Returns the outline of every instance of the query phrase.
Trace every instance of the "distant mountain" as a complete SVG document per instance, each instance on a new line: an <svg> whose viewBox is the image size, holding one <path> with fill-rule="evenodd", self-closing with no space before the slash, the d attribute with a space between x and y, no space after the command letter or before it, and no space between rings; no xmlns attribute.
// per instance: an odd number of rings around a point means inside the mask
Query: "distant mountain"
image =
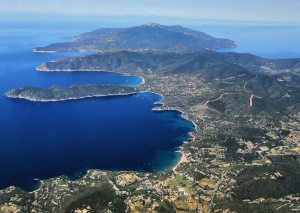
<svg viewBox="0 0 300 213"><path fill-rule="evenodd" d="M188 26L211 25L230 25L275 26L299 26L299 23L295 22L281 22L259 21L244 21L232 20L210 19L183 18L167 16L145 15L91 15L79 16L67 14L40 12L16 11L1 11L0 16L0 24L4 24L11 27L13 23L22 26L32 26L32 23L42 28L41 24L45 27L63 26L70 25L78 27L78 23L81 23L81 30L83 26L86 29L95 29L100 26L103 27L122 27L137 26L145 23L152 22L162 23L164 25L173 25L178 24Z"/></svg>
<svg viewBox="0 0 300 213"><path fill-rule="evenodd" d="M178 52L195 52L207 49L233 48L237 45L234 41L227 39L219 38L215 38L202 32L185 28L179 25L169 26L165 26L155 23L149 23L140 26L128 28L103 28L76 36L73 38L73 42L58 43L49 45L45 47L38 47L33 50L36 52L50 52L73 51L77 52L88 51L108 52L124 50L141 52L146 51Z"/></svg>

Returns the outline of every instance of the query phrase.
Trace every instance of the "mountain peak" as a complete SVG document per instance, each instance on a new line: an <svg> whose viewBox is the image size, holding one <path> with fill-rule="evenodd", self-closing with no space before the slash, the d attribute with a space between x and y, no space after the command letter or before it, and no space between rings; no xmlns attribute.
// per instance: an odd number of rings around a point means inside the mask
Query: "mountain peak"
<svg viewBox="0 0 300 213"><path fill-rule="evenodd" d="M182 26L177 24L178 25L174 25L174 27L179 28L184 28Z"/></svg>
<svg viewBox="0 0 300 213"><path fill-rule="evenodd" d="M163 26L157 23L151 22L148 23L141 26L144 27L151 27L155 28L156 27L161 27Z"/></svg>

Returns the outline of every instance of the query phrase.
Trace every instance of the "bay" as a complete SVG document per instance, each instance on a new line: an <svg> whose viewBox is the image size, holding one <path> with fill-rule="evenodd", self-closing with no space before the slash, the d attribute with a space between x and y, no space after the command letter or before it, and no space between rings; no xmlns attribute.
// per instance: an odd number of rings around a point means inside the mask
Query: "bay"
<svg viewBox="0 0 300 213"><path fill-rule="evenodd" d="M22 29L18 30L0 29L0 83L0 116L0 189L13 185L28 191L34 190L39 184L38 179L44 179L62 175L72 176L80 171L88 169L151 171L160 172L167 168L171 168L180 160L180 154L175 152L184 140L189 140L188 132L195 130L192 123L181 118L180 113L175 111L165 112L156 112L152 111L155 102L160 101L163 97L152 93L143 93L135 95L118 97L94 98L72 101L44 103L31 102L26 100L5 98L4 93L11 89L26 86L36 86L47 88L54 85L67 87L76 84L109 84L135 86L141 83L142 79L137 76L125 76L120 74L100 72L39 72L34 69L42 63L60 58L91 53L67 53L41 54L32 52L34 47L51 43L68 40L67 36L76 34L76 32L65 30L51 31Z"/></svg>
<svg viewBox="0 0 300 213"><path fill-rule="evenodd" d="M54 85L67 87L76 84L109 84L134 86L141 83L141 79L136 76L124 76L120 74L91 72L37 72L34 68L42 63L66 57L93 53L69 53L39 54L31 52L34 47L47 45L51 43L69 41L71 36L88 30L83 27L74 28L61 27L49 29L37 29L33 26L27 29L13 27L9 29L7 24L5 28L0 28L0 94L0 129L0 189L13 185L29 191L38 187L38 181L34 178L45 179L65 174L71 176L81 174L87 169L130 170L153 171L160 172L167 168L171 168L180 160L180 154L175 152L180 145L189 138L188 132L193 131L194 127L192 123L181 118L180 113L175 111L161 112L153 112L154 103L161 100L161 96L150 93L119 97L94 98L72 101L49 103L40 103L5 98L4 93L11 89L24 86L37 86L47 88ZM235 25L229 26L211 25L191 26L191 28L200 30L214 36L232 39L238 42L239 46L234 49L224 49L219 51L250 53L269 58L292 58L300 56L300 45L296 42L300 35L300 28L296 26L245 26Z"/></svg>

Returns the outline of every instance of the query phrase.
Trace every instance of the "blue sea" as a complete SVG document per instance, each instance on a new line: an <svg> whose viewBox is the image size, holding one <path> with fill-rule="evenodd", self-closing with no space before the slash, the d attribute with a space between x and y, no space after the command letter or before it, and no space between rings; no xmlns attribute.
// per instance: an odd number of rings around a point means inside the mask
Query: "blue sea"
<svg viewBox="0 0 300 213"><path fill-rule="evenodd" d="M120 74L95 72L39 72L34 69L42 63L66 57L93 53L67 53L41 54L31 52L35 47L57 42L69 41L71 36L89 30L83 27L74 28L62 27L47 29L40 29L33 26L25 29L20 26L11 28L7 27L0 28L0 94L0 157L0 189L13 185L18 186L25 190L34 190L39 184L38 179L44 179L62 175L73 177L79 176L89 169L151 171L160 172L167 168L172 168L180 158L180 154L175 152L182 143L189 140L188 132L195 131L192 123L181 118L180 113L175 111L159 112L150 111L161 98L158 94L144 93L136 95L118 97L90 98L74 101L39 103L18 99L8 99L3 94L11 89L26 86L37 86L47 88L54 85L67 87L76 84L109 84L135 86L141 83L141 78L134 76L124 76ZM239 47L233 50L219 50L225 51L247 52L270 58L287 58L300 57L300 47L297 41L300 34L300 28L290 27L285 28L244 26L231 26L231 28L218 26L200 26L194 27L214 36L234 39L239 43Z"/></svg>
<svg viewBox="0 0 300 213"><path fill-rule="evenodd" d="M300 44L299 40L300 36L300 26L260 26L228 25L203 25L201 26L191 26L193 29L202 31L206 33L215 37L223 38L227 38L235 41L238 43L238 47L233 49L225 49L217 50L220 52L230 52L245 53L249 53L263 57L268 58L276 59L281 58L300 58Z"/></svg>
<svg viewBox="0 0 300 213"><path fill-rule="evenodd" d="M175 111L161 112L150 111L155 107L154 103L163 100L161 96L151 93L143 93L135 95L119 97L91 98L74 101L43 103L31 102L26 100L5 98L4 93L11 89L26 86L37 86L47 88L54 85L67 87L76 84L109 84L135 86L143 82L139 76L124 76L120 74L96 72L39 72L34 69L42 63L64 57L81 55L77 53L62 53L50 54L32 53L33 48L51 43L71 40L65 37L79 33L72 30L58 30L52 29L51 31L27 29L0 29L0 94L0 160L0 189L13 185L18 186L25 190L34 190L39 184L38 179L44 179L66 174L71 177L82 174L88 169L123 170L154 171L159 172L172 167L179 161L181 155L175 152L182 143L189 140L189 132L195 130L192 123L181 118L180 113Z"/></svg>

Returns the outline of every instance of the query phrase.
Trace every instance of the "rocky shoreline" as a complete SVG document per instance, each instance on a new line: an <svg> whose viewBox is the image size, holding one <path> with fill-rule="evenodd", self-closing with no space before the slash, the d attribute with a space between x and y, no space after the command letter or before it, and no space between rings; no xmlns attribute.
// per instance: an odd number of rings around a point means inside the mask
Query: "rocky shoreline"
<svg viewBox="0 0 300 213"><path fill-rule="evenodd" d="M34 49L33 52L36 53L55 53L58 51L45 51Z"/></svg>

